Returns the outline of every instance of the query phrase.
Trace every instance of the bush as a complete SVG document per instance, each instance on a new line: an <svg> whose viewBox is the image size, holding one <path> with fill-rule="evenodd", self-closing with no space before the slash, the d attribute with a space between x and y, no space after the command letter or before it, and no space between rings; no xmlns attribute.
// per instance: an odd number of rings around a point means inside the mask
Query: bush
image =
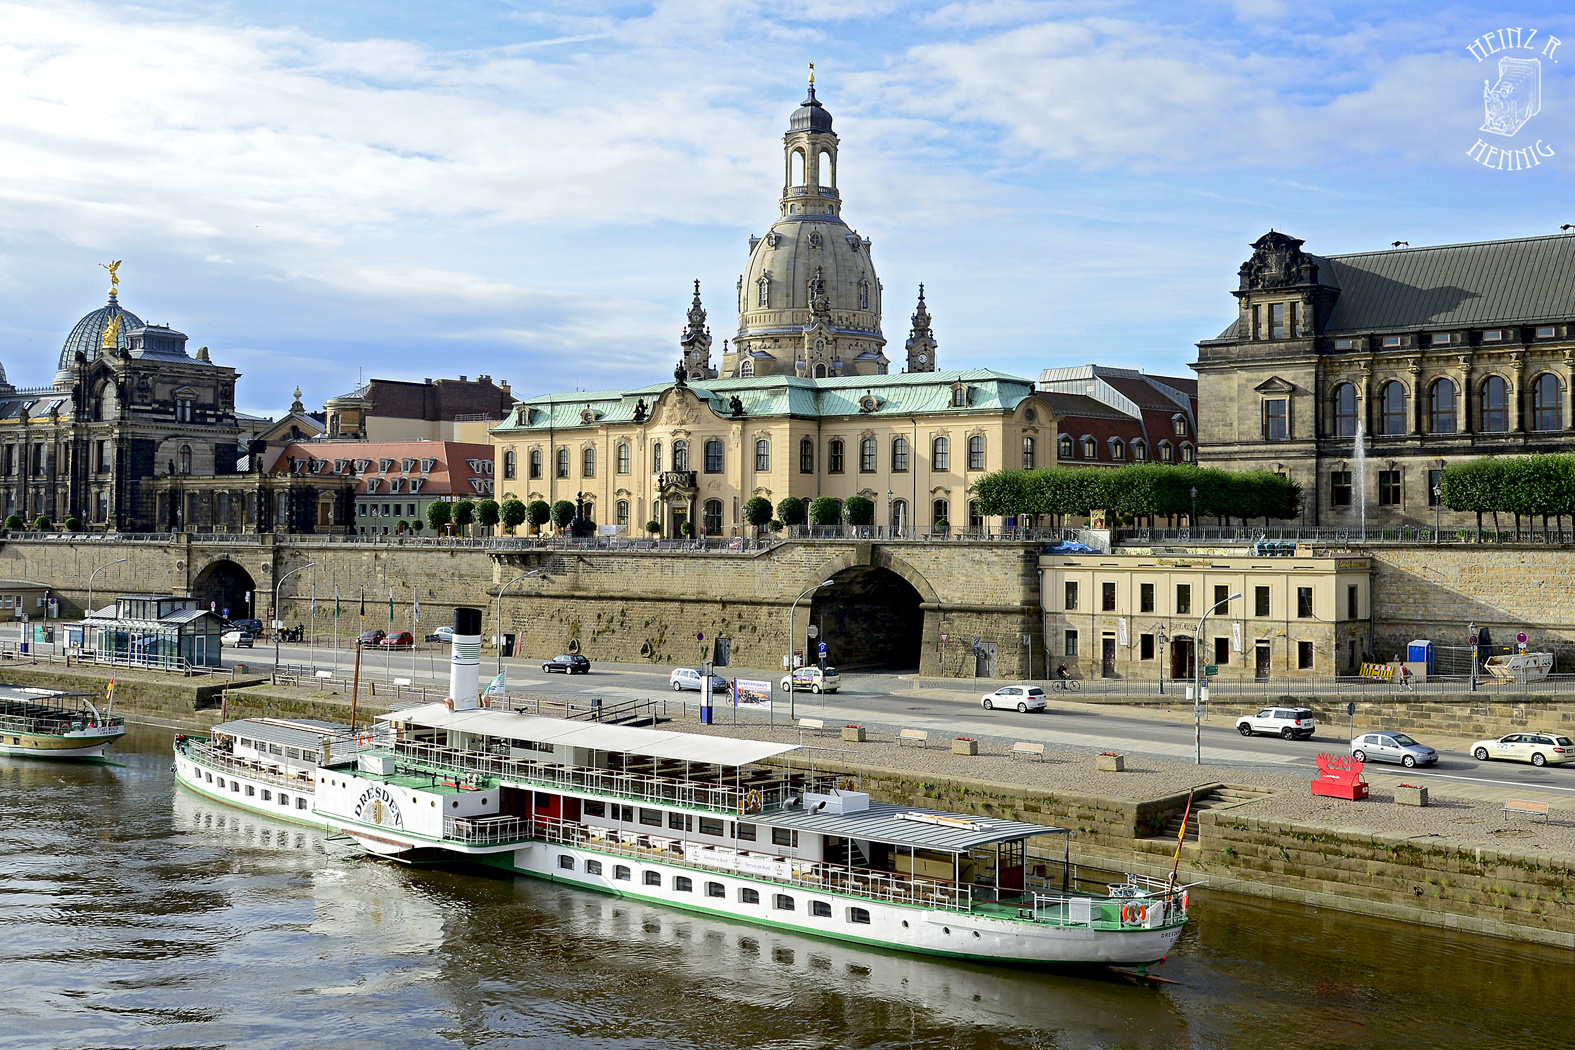
<svg viewBox="0 0 1575 1050"><path fill-rule="evenodd" d="M777 516L785 525L796 526L804 524L807 517L807 502L801 498L789 496L778 502L777 509Z"/></svg>
<svg viewBox="0 0 1575 1050"><path fill-rule="evenodd" d="M746 501L743 510L744 520L758 530L766 525L773 518L773 509L769 500L760 496L755 496Z"/></svg>
<svg viewBox="0 0 1575 1050"><path fill-rule="evenodd" d="M409 527L409 523L405 520L401 519L396 521L395 525L396 533L403 533Z"/></svg>
<svg viewBox="0 0 1575 1050"><path fill-rule="evenodd" d="M870 499L860 496L855 496L848 499L843 505L843 513L846 520L850 525L859 526L868 526L873 523L875 511L875 505Z"/></svg>
<svg viewBox="0 0 1575 1050"><path fill-rule="evenodd" d="M518 526L526 521L527 509L523 502L515 498L510 498L503 501L500 507L500 519L505 528L512 534Z"/></svg>
<svg viewBox="0 0 1575 1050"><path fill-rule="evenodd" d="M13 513L7 516L4 522L4 527L9 530L21 529L24 523L22 518L18 515Z"/></svg>
<svg viewBox="0 0 1575 1050"><path fill-rule="evenodd" d="M561 530L567 527L573 520L575 516L575 505L567 500L559 500L552 504L550 511L550 518L554 526Z"/></svg>
<svg viewBox="0 0 1575 1050"><path fill-rule="evenodd" d="M52 520L46 515L40 515L34 520L33 527L35 531L50 531L53 527Z"/></svg>
<svg viewBox="0 0 1575 1050"><path fill-rule="evenodd" d="M444 528L451 521L451 511L448 503L440 500L430 503L427 507L425 513L426 519L434 532L441 533Z"/></svg>
<svg viewBox="0 0 1575 1050"><path fill-rule="evenodd" d="M420 533L424 527L424 522L418 518L409 522L409 527L413 533Z"/></svg>
<svg viewBox="0 0 1575 1050"><path fill-rule="evenodd" d="M1057 467L1030 471L1002 470L983 476L974 489L980 513L987 516L1044 515L1088 517L1094 510L1105 510L1121 521L1144 516L1191 515L1193 488L1198 492L1196 504L1199 517L1212 516L1227 522L1232 518L1293 518L1300 514L1302 490L1297 482L1266 471L1232 472L1189 465L1140 464L1111 469Z"/></svg>
<svg viewBox="0 0 1575 1050"><path fill-rule="evenodd" d="M535 500L526 507L526 520L530 526L539 531L540 527L550 520L551 509L545 501Z"/></svg>
<svg viewBox="0 0 1575 1050"><path fill-rule="evenodd" d="M475 522L476 516L476 505L474 501L466 499L454 503L452 510L452 520L455 525L462 528L467 528Z"/></svg>
<svg viewBox="0 0 1575 1050"><path fill-rule="evenodd" d="M492 499L484 499L477 506L477 523L484 528L491 528L497 525L501 518L501 511L499 503Z"/></svg>
<svg viewBox="0 0 1575 1050"><path fill-rule="evenodd" d="M781 520L773 519L768 522L766 527L768 531L773 533L781 531L784 527L784 524Z"/></svg>
<svg viewBox="0 0 1575 1050"><path fill-rule="evenodd" d="M644 527L647 533L653 535L659 534L662 529L661 523L655 520L651 520L646 523Z"/></svg>
<svg viewBox="0 0 1575 1050"><path fill-rule="evenodd" d="M949 527L949 522L944 518L938 518L933 522L933 527L937 529L945 529Z"/></svg>
<svg viewBox="0 0 1575 1050"><path fill-rule="evenodd" d="M836 499L829 497L818 497L809 504L808 512L809 524L816 526L829 526L838 524L841 517L842 504Z"/></svg>
<svg viewBox="0 0 1575 1050"><path fill-rule="evenodd" d="M686 520L680 524L680 533L686 537L692 537L695 531L695 527L691 521Z"/></svg>
<svg viewBox="0 0 1575 1050"><path fill-rule="evenodd" d="M70 532L75 532L80 531L81 523L79 519L75 517L68 517L63 524L65 531Z"/></svg>

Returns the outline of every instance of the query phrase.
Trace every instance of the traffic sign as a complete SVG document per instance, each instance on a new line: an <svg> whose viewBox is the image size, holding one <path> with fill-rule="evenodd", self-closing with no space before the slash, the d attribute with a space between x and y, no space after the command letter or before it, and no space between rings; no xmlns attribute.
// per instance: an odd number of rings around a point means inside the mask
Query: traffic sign
<svg viewBox="0 0 1575 1050"><path fill-rule="evenodd" d="M807 637L811 639L818 637L819 631L818 627L814 624L810 624L807 629Z"/></svg>
<svg viewBox="0 0 1575 1050"><path fill-rule="evenodd" d="M1517 643L1524 644L1529 640L1525 632L1519 632L1516 636Z"/></svg>
<svg viewBox="0 0 1575 1050"><path fill-rule="evenodd" d="M697 641L704 641L704 636L703 632L698 632L696 638L697 636Z"/></svg>
<svg viewBox="0 0 1575 1050"><path fill-rule="evenodd" d="M949 640L949 633L943 631L940 635L940 639L943 644Z"/></svg>
<svg viewBox="0 0 1575 1050"><path fill-rule="evenodd" d="M1349 702L1347 706L1348 715L1354 717L1356 706L1355 702Z"/></svg>
<svg viewBox="0 0 1575 1050"><path fill-rule="evenodd" d="M1475 646L1479 644L1479 639L1478 635L1472 634L1469 639L1469 645Z"/></svg>
<svg viewBox="0 0 1575 1050"><path fill-rule="evenodd" d="M823 658L826 657L828 649L827 644L824 640L818 643L818 648L819 656Z"/></svg>
<svg viewBox="0 0 1575 1050"><path fill-rule="evenodd" d="M1205 676L1214 676L1218 674L1219 670L1217 665L1206 665L1204 672Z"/></svg>

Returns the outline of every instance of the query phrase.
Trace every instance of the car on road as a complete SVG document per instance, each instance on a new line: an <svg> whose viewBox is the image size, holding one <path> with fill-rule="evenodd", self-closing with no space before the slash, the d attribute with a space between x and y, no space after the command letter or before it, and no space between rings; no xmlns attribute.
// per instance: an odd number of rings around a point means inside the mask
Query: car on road
<svg viewBox="0 0 1575 1050"><path fill-rule="evenodd" d="M984 709L991 710L997 707L1013 708L1023 713L1030 711L1044 711L1048 705L1043 688L1023 684L1003 687L982 697L981 704Z"/></svg>
<svg viewBox="0 0 1575 1050"><path fill-rule="evenodd" d="M1254 715L1246 715L1237 720L1237 728L1242 736L1249 737L1260 733L1277 735L1285 739L1311 739L1315 731L1315 723L1312 710L1305 708L1294 708L1277 707L1262 709Z"/></svg>
<svg viewBox="0 0 1575 1050"><path fill-rule="evenodd" d="M263 623L258 619L245 618L230 621L228 627L243 630L255 638L261 635L263 631Z"/></svg>
<svg viewBox="0 0 1575 1050"><path fill-rule="evenodd" d="M1408 768L1436 763L1439 756L1435 749L1417 742L1404 733L1389 731L1378 731L1364 734L1351 740L1351 755L1360 762L1378 761L1399 763Z"/></svg>
<svg viewBox="0 0 1575 1050"><path fill-rule="evenodd" d="M439 642L448 643L452 643L454 630L452 625L444 625L439 627L433 632L434 636Z"/></svg>
<svg viewBox="0 0 1575 1050"><path fill-rule="evenodd" d="M549 673L559 671L569 674L588 674L590 669L590 661L585 657L578 654L561 654L542 664L542 671Z"/></svg>
<svg viewBox="0 0 1575 1050"><path fill-rule="evenodd" d="M781 679L780 687L785 691L808 691L812 693L836 693L840 687L840 677L835 668L829 667L823 668L810 666L796 669L792 674Z"/></svg>
<svg viewBox="0 0 1575 1050"><path fill-rule="evenodd" d="M404 649L413 649L415 644L413 636L410 632L396 632L387 635L377 643L379 648L387 650Z"/></svg>
<svg viewBox="0 0 1575 1050"><path fill-rule="evenodd" d="M386 636L385 632L380 629L372 629L361 633L357 640L357 646L361 648L368 648L378 646Z"/></svg>
<svg viewBox="0 0 1575 1050"><path fill-rule="evenodd" d="M698 669L685 667L673 668L670 677L670 685L673 691L691 690L703 692L704 676ZM720 675L711 674L712 683L711 687L713 694L730 692L730 682Z"/></svg>
<svg viewBox="0 0 1575 1050"><path fill-rule="evenodd" d="M1542 733L1512 733L1495 740L1484 740L1473 743L1471 753L1480 761L1499 759L1529 762L1537 766L1565 764L1575 760L1575 743L1567 736Z"/></svg>
<svg viewBox="0 0 1575 1050"><path fill-rule="evenodd" d="M226 631L221 634L221 645L232 647L254 647L254 636L249 632L238 628Z"/></svg>

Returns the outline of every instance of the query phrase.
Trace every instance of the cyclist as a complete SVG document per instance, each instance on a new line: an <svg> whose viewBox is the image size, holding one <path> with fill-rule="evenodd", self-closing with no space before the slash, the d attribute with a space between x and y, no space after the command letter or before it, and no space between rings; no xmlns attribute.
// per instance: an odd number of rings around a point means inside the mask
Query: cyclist
<svg viewBox="0 0 1575 1050"><path fill-rule="evenodd" d="M1065 682L1071 678L1066 664L1062 663L1056 670L1056 676L1060 681Z"/></svg>

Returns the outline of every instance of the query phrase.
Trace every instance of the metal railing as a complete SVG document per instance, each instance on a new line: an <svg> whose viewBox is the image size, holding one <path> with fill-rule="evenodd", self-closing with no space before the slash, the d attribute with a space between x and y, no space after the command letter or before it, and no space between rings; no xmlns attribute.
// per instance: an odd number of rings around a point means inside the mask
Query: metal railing
<svg viewBox="0 0 1575 1050"><path fill-rule="evenodd" d="M1285 704L1334 700L1393 700L1403 696L1453 695L1473 692L1470 674L1433 674L1424 682L1413 676L1407 685L1392 677L1325 676L1253 678L1249 675L1241 677L1210 677L1205 680L1211 702L1274 703ZM1185 694L1193 679L1165 679L1162 694L1159 679L1152 677L1075 678L1075 689L1063 692L1054 680L1038 680L1053 703L1056 699L1084 702L1106 698L1114 700L1146 700L1191 704ZM1522 695L1559 695L1575 693L1575 674L1550 675L1543 680L1522 684L1497 679L1482 671L1475 678L1475 690L1485 703L1498 693ZM924 678L915 682L921 688L960 689L969 679Z"/></svg>
<svg viewBox="0 0 1575 1050"><path fill-rule="evenodd" d="M315 782L310 772L302 772L290 777L255 761L237 759L233 755L196 740L189 739L176 742L176 750L191 760L216 771L223 771L283 787L307 791L315 790Z"/></svg>

